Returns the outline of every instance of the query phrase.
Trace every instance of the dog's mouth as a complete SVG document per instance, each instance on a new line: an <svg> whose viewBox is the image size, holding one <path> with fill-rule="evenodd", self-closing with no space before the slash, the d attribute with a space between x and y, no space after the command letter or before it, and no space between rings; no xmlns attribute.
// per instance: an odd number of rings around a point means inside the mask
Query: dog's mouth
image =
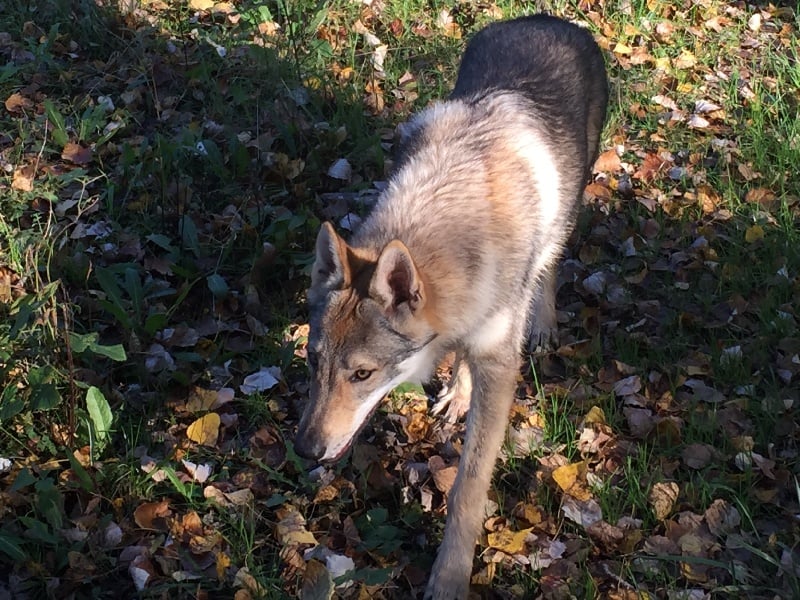
<svg viewBox="0 0 800 600"><path fill-rule="evenodd" d="M366 417L362 423L349 439L333 457L319 459L319 464L325 465L337 462L342 459L345 454L350 450L363 430L371 420L381 403L379 402Z"/></svg>

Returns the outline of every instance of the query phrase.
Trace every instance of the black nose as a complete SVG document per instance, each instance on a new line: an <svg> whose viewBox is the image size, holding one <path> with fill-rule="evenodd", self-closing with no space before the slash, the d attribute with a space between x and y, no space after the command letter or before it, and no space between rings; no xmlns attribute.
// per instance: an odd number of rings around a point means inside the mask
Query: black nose
<svg viewBox="0 0 800 600"><path fill-rule="evenodd" d="M295 439L294 448L297 454L303 458L317 460L325 454L326 448L324 445L315 440L313 436L305 435L299 432Z"/></svg>

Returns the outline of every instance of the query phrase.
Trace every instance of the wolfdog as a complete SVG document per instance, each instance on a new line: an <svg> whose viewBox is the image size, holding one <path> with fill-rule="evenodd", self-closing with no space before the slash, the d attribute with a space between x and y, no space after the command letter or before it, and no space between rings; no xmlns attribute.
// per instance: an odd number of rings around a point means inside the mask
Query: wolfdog
<svg viewBox="0 0 800 600"><path fill-rule="evenodd" d="M476 34L467 46L451 97L418 113L405 125L401 159L382 196L348 244L328 222L320 230L307 298L310 312L308 359L311 377L310 399L299 424L295 449L303 456L327 463L341 458L385 395L402 382L426 382L445 353L456 352L452 381L434 408L453 418L468 410L465 442L455 483L449 495L446 528L424 597L436 600L466 598L485 500L515 394L520 354L526 342L534 346L548 342L556 333L555 278L557 262L571 230L598 147L608 99L607 77L601 51L587 31L555 17L538 15L491 24Z"/></svg>

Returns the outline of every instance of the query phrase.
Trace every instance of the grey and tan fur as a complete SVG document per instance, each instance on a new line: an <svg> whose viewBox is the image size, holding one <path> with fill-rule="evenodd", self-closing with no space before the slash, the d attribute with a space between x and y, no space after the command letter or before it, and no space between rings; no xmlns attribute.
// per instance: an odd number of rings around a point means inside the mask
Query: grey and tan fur
<svg viewBox="0 0 800 600"><path fill-rule="evenodd" d="M607 85L602 55L588 33L557 18L537 16L493 24L477 34L467 47L452 97L417 114L406 127L407 138L398 169L379 202L348 245L328 223L320 230L308 298L311 328L308 351L312 380L310 400L299 426L295 447L301 455L326 462L340 459L384 396L402 381L426 381L445 352L456 351L452 384L436 406L454 416L468 408L466 439L456 480L449 497L447 525L425 596L436 600L466 598L483 507L515 392L520 350L528 343L538 344L553 336L556 328L554 275L558 258L569 235L597 147L606 109Z"/></svg>

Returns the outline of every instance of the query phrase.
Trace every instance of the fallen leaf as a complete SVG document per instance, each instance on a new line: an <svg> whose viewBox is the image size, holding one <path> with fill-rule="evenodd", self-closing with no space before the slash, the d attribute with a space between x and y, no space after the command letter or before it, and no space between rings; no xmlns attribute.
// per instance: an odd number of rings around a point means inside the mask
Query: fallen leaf
<svg viewBox="0 0 800 600"><path fill-rule="evenodd" d="M19 93L15 92L8 97L5 102L5 107L9 113L21 113L25 110L33 107L33 103L30 99L23 96Z"/></svg>
<svg viewBox="0 0 800 600"><path fill-rule="evenodd" d="M665 520L671 513L677 500L679 493L679 487L677 483L673 482L656 482L653 486L649 494L649 500L654 513L659 522Z"/></svg>
<svg viewBox="0 0 800 600"><path fill-rule="evenodd" d="M566 518L586 528L598 522L602 519L602 509L597 501L592 498L584 501L579 500L568 495L563 498L561 509Z"/></svg>
<svg viewBox="0 0 800 600"><path fill-rule="evenodd" d="M61 158L72 163L80 165L88 164L92 160L93 154L91 149L80 146L82 145L70 142L65 145L61 155Z"/></svg>
<svg viewBox="0 0 800 600"><path fill-rule="evenodd" d="M448 465L441 456L435 455L429 459L428 464L430 471L437 489L446 495L448 494L454 483L458 469L458 464Z"/></svg>
<svg viewBox="0 0 800 600"><path fill-rule="evenodd" d="M701 469L708 465L711 461L713 456L713 451L712 447L706 444L698 443L693 443L684 447L681 453L682 458L684 462L689 468L697 470Z"/></svg>
<svg viewBox="0 0 800 600"><path fill-rule="evenodd" d="M300 592L300 597L304 600L330 600L333 596L334 589L333 580L330 573L320 561L316 560L310 560L306 566L306 570L303 574L303 586Z"/></svg>
<svg viewBox="0 0 800 600"><path fill-rule="evenodd" d="M193 480L203 484L206 481L212 472L212 466L209 464L204 464L198 465L195 463L183 459L181 462L186 470L191 475Z"/></svg>
<svg viewBox="0 0 800 600"><path fill-rule="evenodd" d="M594 164L594 172L614 172L619 171L622 167L620 158L615 149L612 148L600 154Z"/></svg>
<svg viewBox="0 0 800 600"><path fill-rule="evenodd" d="M736 530L741 525L741 516L737 508L726 501L718 498L714 500L704 514L705 520L710 532L718 537L722 537Z"/></svg>
<svg viewBox="0 0 800 600"><path fill-rule="evenodd" d="M673 60L673 66L677 69L688 69L694 67L697 63L697 59L693 53L685 49L682 49L680 55Z"/></svg>
<svg viewBox="0 0 800 600"><path fill-rule="evenodd" d="M749 243L753 243L763 239L765 235L764 229L759 225L754 225L747 228L745 232L745 241Z"/></svg>
<svg viewBox="0 0 800 600"><path fill-rule="evenodd" d="M586 481L587 464L583 461L579 462L570 464L559 467L554 470L552 474L553 479L564 493L582 501L587 500L592 496L586 485Z"/></svg>
<svg viewBox="0 0 800 600"><path fill-rule="evenodd" d="M490 532L487 537L489 546L511 555L520 554L525 548L525 540L532 531L532 528L525 529L518 531L513 531L507 528L497 532Z"/></svg>
<svg viewBox="0 0 800 600"><path fill-rule="evenodd" d="M134 512L134 519L138 526L143 529L147 529L165 531L168 529L165 518L172 515L169 500L164 500L160 502L145 503L138 506Z"/></svg>
<svg viewBox="0 0 800 600"><path fill-rule="evenodd" d="M316 545L317 541L313 534L306 529L306 522L302 515L293 507L290 506L282 510L284 516L276 523L275 530L275 534L279 542L285 545L311 544Z"/></svg>
<svg viewBox="0 0 800 600"><path fill-rule="evenodd" d="M221 423L219 414L211 412L207 414L191 423L186 431L186 435L190 440L202 445L212 447L216 446L218 440L220 423Z"/></svg>
<svg viewBox="0 0 800 600"><path fill-rule="evenodd" d="M34 173L34 169L32 165L27 165L22 167L21 167L14 170L11 187L12 189L24 192L29 192L33 190Z"/></svg>
<svg viewBox="0 0 800 600"><path fill-rule="evenodd" d="M268 390L279 383L280 371L280 367L270 367L262 368L257 372L247 376L240 387L240 389L244 394L249 395Z"/></svg>

